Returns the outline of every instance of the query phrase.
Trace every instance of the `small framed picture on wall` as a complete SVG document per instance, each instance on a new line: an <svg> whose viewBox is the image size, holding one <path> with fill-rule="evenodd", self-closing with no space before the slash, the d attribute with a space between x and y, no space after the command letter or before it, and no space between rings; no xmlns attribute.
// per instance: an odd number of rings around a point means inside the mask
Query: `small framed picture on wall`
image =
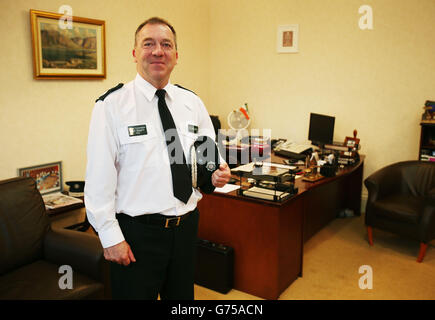
<svg viewBox="0 0 435 320"><path fill-rule="evenodd" d="M297 53L299 50L298 44L299 36L299 24L292 24L290 25L282 25L278 26L277 39L277 53Z"/></svg>

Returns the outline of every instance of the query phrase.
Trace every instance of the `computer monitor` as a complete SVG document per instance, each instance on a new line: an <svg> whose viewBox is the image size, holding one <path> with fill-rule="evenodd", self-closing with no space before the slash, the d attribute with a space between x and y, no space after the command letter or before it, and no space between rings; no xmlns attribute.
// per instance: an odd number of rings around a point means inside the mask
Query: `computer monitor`
<svg viewBox="0 0 435 320"><path fill-rule="evenodd" d="M310 120L309 129L308 140L310 140L312 144L322 147L326 144L332 144L333 142L334 131L335 117L313 113L310 113Z"/></svg>

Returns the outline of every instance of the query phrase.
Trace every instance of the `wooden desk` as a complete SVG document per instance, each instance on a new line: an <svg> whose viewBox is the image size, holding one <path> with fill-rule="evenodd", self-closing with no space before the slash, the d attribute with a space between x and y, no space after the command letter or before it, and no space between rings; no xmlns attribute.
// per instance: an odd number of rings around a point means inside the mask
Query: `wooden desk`
<svg viewBox="0 0 435 320"><path fill-rule="evenodd" d="M296 185L299 189L298 194L281 203L276 203L239 196L236 191L226 194L216 193L205 195L198 205L200 211L199 232L200 238L227 245L233 247L235 252L234 271L234 288L265 299L276 299L297 277L302 276L303 252L303 244L318 231L335 218L341 209L349 208L359 215L360 211L364 156L361 156L361 161L356 165L339 171L337 176L323 179L314 183L297 180Z"/></svg>

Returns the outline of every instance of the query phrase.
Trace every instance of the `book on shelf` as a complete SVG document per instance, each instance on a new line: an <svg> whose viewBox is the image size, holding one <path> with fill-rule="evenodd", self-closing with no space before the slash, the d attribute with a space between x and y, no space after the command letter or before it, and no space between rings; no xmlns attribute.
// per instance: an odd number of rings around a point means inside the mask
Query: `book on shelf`
<svg viewBox="0 0 435 320"><path fill-rule="evenodd" d="M423 119L425 120L421 120L421 124L435 124L435 119Z"/></svg>
<svg viewBox="0 0 435 320"><path fill-rule="evenodd" d="M424 161L428 161L435 162L435 156L423 155L421 155L420 158L420 160Z"/></svg>

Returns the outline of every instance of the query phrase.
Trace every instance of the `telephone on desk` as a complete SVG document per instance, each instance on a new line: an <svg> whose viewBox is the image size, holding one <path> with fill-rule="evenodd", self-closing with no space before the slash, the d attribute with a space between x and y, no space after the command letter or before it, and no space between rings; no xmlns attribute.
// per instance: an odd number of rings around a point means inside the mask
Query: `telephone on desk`
<svg viewBox="0 0 435 320"><path fill-rule="evenodd" d="M306 155L313 151L312 146L307 144L300 144L290 141L285 140L287 139L279 139L273 142L273 149L276 155L282 156L295 159L299 159L301 160L305 159Z"/></svg>

